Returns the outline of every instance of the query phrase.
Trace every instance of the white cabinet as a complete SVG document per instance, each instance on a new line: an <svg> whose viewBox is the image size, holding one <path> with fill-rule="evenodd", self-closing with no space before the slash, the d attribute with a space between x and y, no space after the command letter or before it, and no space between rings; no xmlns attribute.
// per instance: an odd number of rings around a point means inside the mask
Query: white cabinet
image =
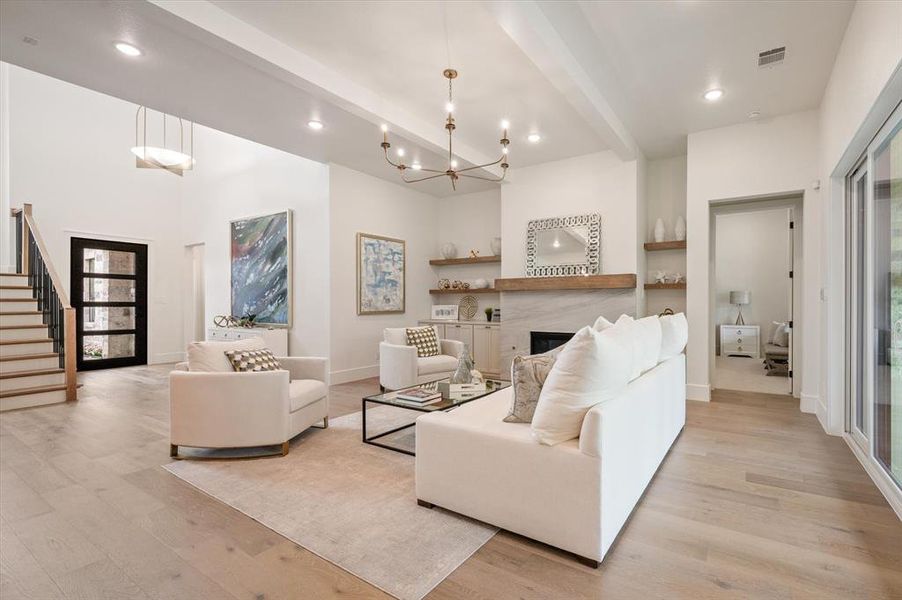
<svg viewBox="0 0 902 600"><path fill-rule="evenodd" d="M760 344L759 327L756 325L720 325L721 356L745 356L753 358L760 358Z"/></svg>
<svg viewBox="0 0 902 600"><path fill-rule="evenodd" d="M473 356L476 368L484 373L496 375L500 373L500 327L488 325L473 325Z"/></svg>
<svg viewBox="0 0 902 600"><path fill-rule="evenodd" d="M207 341L232 341L244 339L251 337L259 337L263 338L267 348L277 357L284 357L289 356L288 351L288 330L285 328L274 328L270 329L262 328L244 328L212 327L207 330Z"/></svg>
<svg viewBox="0 0 902 600"><path fill-rule="evenodd" d="M473 346L473 326L460 324L445 324L445 335L444 339L456 340L467 344L472 352Z"/></svg>

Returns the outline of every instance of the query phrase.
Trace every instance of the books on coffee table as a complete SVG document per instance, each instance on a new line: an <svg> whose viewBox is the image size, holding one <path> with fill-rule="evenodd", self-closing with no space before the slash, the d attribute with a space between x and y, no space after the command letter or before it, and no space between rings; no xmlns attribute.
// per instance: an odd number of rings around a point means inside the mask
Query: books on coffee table
<svg viewBox="0 0 902 600"><path fill-rule="evenodd" d="M423 404L440 399L441 399L442 395L440 391L420 388L415 388L413 389L404 391L397 394L397 399L419 404Z"/></svg>

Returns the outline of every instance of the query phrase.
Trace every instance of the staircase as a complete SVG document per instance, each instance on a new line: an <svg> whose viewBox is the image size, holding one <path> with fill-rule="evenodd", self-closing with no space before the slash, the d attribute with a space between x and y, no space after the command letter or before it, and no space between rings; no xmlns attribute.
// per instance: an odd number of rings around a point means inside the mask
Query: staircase
<svg viewBox="0 0 902 600"><path fill-rule="evenodd" d="M13 215L16 219L16 243L17 273L0 273L0 411L23 408L75 400L77 393L74 344L75 316L53 267L45 258L48 254L31 216L31 206L27 204L21 209L13 209Z"/></svg>

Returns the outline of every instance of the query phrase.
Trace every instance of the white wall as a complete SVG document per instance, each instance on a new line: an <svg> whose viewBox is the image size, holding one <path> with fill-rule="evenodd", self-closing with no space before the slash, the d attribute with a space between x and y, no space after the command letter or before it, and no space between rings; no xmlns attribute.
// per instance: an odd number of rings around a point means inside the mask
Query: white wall
<svg viewBox="0 0 902 600"><path fill-rule="evenodd" d="M844 237L844 178L902 96L902 2L858 2L854 8L821 103L819 130L821 140L818 169L824 203L816 220L820 245L816 249L825 257L818 287L823 286L826 302L819 328L824 332L821 339L825 349L818 362L822 395L818 398L817 413L824 427L829 433L839 434L843 431L845 406L843 377L845 372L844 323L844 258L842 245L834 242Z"/></svg>
<svg viewBox="0 0 902 600"><path fill-rule="evenodd" d="M645 224L639 243L654 241L654 228L657 218L662 218L665 224L666 240L673 240L675 223L678 216L686 217L686 179L687 157L685 155L649 161L647 172L647 204ZM653 282L657 271L686 275L686 252L681 250L646 252L646 282ZM676 312L686 312L686 292L682 290L653 290L646 293L646 314L657 314L669 307Z"/></svg>
<svg viewBox="0 0 902 600"><path fill-rule="evenodd" d="M637 257L637 226L638 170L637 161L622 161L612 151L607 151L528 167L511 169L508 182L501 188L501 232L503 247L502 273L504 277L521 277L525 275L527 225L530 220L596 212L601 215L601 269L603 273L636 273L638 268Z"/></svg>
<svg viewBox="0 0 902 600"><path fill-rule="evenodd" d="M9 178L10 200L13 207L33 203L34 218L47 245L52 261L68 290L69 284L70 239L74 236L113 239L147 244L149 248L148 360L153 363L177 360L182 355L181 286L183 252L178 224L181 212L179 189L182 180L172 174L135 167L135 158L128 150L134 143L135 105L11 65L9 69Z"/></svg>
<svg viewBox="0 0 902 600"><path fill-rule="evenodd" d="M428 290L434 286L436 277L428 260L437 256L439 243L438 230L438 199L418 191L413 187L404 187L334 164L330 164L330 214L331 326L331 366L333 384L378 375L378 347L384 328L409 326L430 315L431 298ZM406 240L406 313L393 315L356 315L356 236L358 231Z"/></svg>
<svg viewBox="0 0 902 600"><path fill-rule="evenodd" d="M710 380L714 351L714 329L711 309L714 290L709 233L711 202L736 201L801 193L803 197L804 217L803 252L806 274L818 273L817 260L818 241L810 235L809 219L819 199L818 194L812 187L817 175L818 115L816 111L807 111L750 123L693 133L688 136L687 170L687 284L687 316L689 323L687 394L690 399L710 400ZM820 317L817 282L802 278L804 333L801 342L807 357L802 366L802 409L814 413L819 375L815 358L818 353L817 323Z"/></svg>
<svg viewBox="0 0 902 600"><path fill-rule="evenodd" d="M730 304L730 292L734 290L750 290L750 304L741 308L745 324L759 325L762 345L759 350L763 353L763 346L774 322L781 322L790 320L790 305L791 281L787 274L792 269L789 259L790 231L788 227L788 209L773 209L749 212L720 214L715 216L715 295L714 315L716 325L736 323L737 306Z"/></svg>
<svg viewBox="0 0 902 600"><path fill-rule="evenodd" d="M179 182L180 203L182 211L181 245L204 243L204 264L206 326L210 325L215 315L230 314L230 220L290 210L293 216L292 247L292 326L289 332L289 351L292 355L329 356L329 166L211 129L195 126L197 166ZM153 173L160 178L167 174Z"/></svg>

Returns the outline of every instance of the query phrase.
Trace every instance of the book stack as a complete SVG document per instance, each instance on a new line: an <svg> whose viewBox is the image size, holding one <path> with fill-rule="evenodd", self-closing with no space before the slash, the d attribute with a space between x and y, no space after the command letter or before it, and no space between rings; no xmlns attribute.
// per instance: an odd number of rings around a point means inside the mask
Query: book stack
<svg viewBox="0 0 902 600"><path fill-rule="evenodd" d="M396 399L413 405L425 405L437 402L441 400L442 396L441 391L419 388L412 389L403 391L397 394Z"/></svg>

